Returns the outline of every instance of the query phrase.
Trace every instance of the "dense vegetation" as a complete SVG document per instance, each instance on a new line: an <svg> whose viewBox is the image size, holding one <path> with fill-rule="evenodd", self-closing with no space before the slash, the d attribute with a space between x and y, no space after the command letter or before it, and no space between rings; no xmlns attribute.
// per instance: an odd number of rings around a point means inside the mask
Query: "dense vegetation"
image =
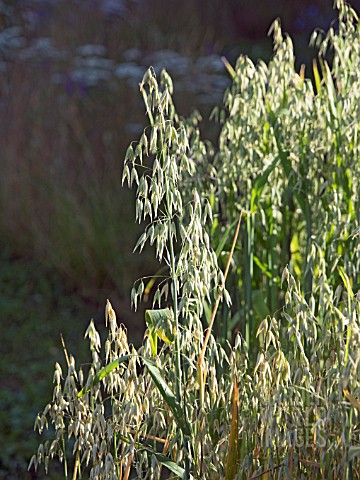
<svg viewBox="0 0 360 480"><path fill-rule="evenodd" d="M144 327L144 311L150 304L143 303L136 313L131 312L128 292L134 279L157 269L149 246L141 256L131 256L131 250L141 227L133 222L133 192L121 188L119 173L128 142L140 134L146 121L141 96L137 94L138 86L148 66L152 65L158 75L163 67L170 73L176 85L174 97L178 113L187 115L196 105L203 117L200 127L205 138L215 139L220 124L208 121L210 108L221 103L224 90L231 83L219 55L225 55L233 64L240 52L249 54L251 58L270 58L273 42L265 34L274 18L280 14L285 30L292 33L298 64L311 61L315 49L308 48L308 39L315 24L326 30L336 15L330 3L322 0L276 1L259 0L256 4L243 0L167 0L168 9L163 9L163 0L2 0L0 4L0 271L0 317L1 321L0 364L0 478L44 478L44 470L26 472L29 460L39 441L32 429L34 416L51 398L50 382L54 362L61 356L60 332L64 336L68 350L76 357L79 364L86 361L87 344L79 341L91 317L102 335L104 330L103 307L109 297L120 321L127 325L129 339L137 346L141 344ZM59 467L52 466L50 478L58 478Z"/></svg>
<svg viewBox="0 0 360 480"><path fill-rule="evenodd" d="M58 456L64 464L64 477L81 478L89 469L90 478L160 478L171 475L184 478L291 478L360 479L360 354L360 213L359 202L360 154L359 129L360 47L359 24L354 10L338 0L339 22L323 37L316 31L311 39L320 53L313 65L314 85L302 71L296 73L292 41L282 32L278 22L273 23L274 53L269 65L240 56L234 69L226 64L233 83L224 95L224 106L213 113L222 126L217 147L201 140L197 112L185 119L177 115L172 99L172 80L164 70L158 79L151 68L147 71L140 85L150 123L138 141L127 149L122 181L136 187L136 221L147 222L135 248L141 251L147 242L154 246L161 266L156 275L136 282L130 295L135 308L144 296L153 296L153 309L146 312L147 331L140 349L128 344L125 327L117 325L115 312L108 301L105 311L109 332L102 351L100 337L92 321L86 333L93 358L90 369L76 368L75 359L65 351L68 371L63 380L60 364L55 366L53 399L35 421L40 433L51 423L56 431L53 439L40 445L31 462L37 465ZM327 55L332 55L332 68L326 63Z"/></svg>

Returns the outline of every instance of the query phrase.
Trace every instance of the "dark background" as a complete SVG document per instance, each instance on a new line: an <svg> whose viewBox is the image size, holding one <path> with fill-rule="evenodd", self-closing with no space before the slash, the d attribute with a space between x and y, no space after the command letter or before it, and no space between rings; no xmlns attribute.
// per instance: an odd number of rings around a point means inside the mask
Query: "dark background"
<svg viewBox="0 0 360 480"><path fill-rule="evenodd" d="M140 229L134 225L133 194L120 187L121 172L124 153L130 141L136 140L147 123L137 85L150 64L158 71L165 66L174 79L176 105L180 113L189 114L196 107L205 119L202 129L204 136L214 140L218 128L206 121L213 106L220 103L229 79L220 58L223 54L232 64L241 53L268 61L272 53L272 39L266 35L275 17L281 17L283 29L293 38L298 69L305 62L307 76L311 76L311 62L317 52L308 46L311 33L317 27L326 31L336 17L331 0L266 1L232 0L26 0L20 1L0 1L0 320L1 324L0 365L0 478L42 478L43 473L26 473L27 464L39 441L32 429L35 416L51 398L54 361L64 362L59 333L64 335L69 352L75 355L79 363L86 361L86 344L82 339L87 324L93 317L99 331L104 332L104 310L106 298L110 298L121 322L126 323L131 341L140 343L143 330L142 310L136 314L130 312L129 293L132 283L139 277L156 271L157 266L149 249L140 256L131 253ZM352 0L351 5L359 12L359 0ZM57 468L52 468L50 478L57 478Z"/></svg>

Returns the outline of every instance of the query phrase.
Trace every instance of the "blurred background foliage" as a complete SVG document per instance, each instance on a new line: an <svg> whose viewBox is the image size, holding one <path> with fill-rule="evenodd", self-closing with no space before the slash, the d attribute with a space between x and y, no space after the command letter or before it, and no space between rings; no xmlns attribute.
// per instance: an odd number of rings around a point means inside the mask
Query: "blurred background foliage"
<svg viewBox="0 0 360 480"><path fill-rule="evenodd" d="M134 279L153 271L151 254L140 257L130 255L138 233L135 223L132 194L120 186L121 168L125 150L144 128L146 119L138 85L147 67L152 65L156 72L165 67L174 78L176 110L183 115L197 108L204 119L201 129L204 138L215 140L218 127L206 121L212 109L221 102L225 88L231 83L221 60L223 54L232 64L241 52L254 59L268 59L272 52L272 40L265 35L275 17L281 17L283 29L293 37L298 70L305 63L307 76L311 75L311 61L315 53L307 44L315 26L326 30L336 17L331 0L268 1L228 0L162 0L0 0L0 319L1 323L0 362L0 478L41 478L41 474L24 473L37 440L32 432L33 418L46 402L54 363L61 355L60 332L64 335L69 350L85 362L79 343L89 319L93 317L100 331L107 296L128 328L131 342L138 343L143 331L142 313L130 313L129 291ZM352 0L351 5L359 12L360 0Z"/></svg>

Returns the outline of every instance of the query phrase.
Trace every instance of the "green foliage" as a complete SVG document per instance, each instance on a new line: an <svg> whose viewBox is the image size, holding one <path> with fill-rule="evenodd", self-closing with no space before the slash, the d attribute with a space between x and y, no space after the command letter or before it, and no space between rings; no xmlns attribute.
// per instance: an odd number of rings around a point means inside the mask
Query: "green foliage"
<svg viewBox="0 0 360 480"><path fill-rule="evenodd" d="M315 33L312 40L318 44L321 70L316 72L316 91L310 81L295 72L291 39L283 36L278 22L273 23L274 56L268 66L241 56L232 72L233 84L224 97L224 108L219 114L222 124L217 153L200 139L197 115L182 120L176 113L172 99L172 81L164 70L159 81L150 68L140 85L150 123L137 144L131 144L126 153L123 177L130 187L136 185L136 221L148 222L135 248L141 251L147 242L154 246L164 274L154 280L153 304L160 308L146 312L148 329L139 350L128 344L125 328L117 325L115 313L108 301L106 312L109 333L102 352L100 337L92 321L87 332L93 360L86 377L82 369L76 370L74 357L67 357L68 371L64 381L59 363L55 367L53 399L35 421L40 434L50 422L55 428L54 441L41 444L31 463L46 463L55 456L64 462L65 478L68 474L66 441L73 442L73 478L84 476L88 466L90 478L160 479L166 468L183 479L260 478L359 479L360 363L360 281L359 130L360 38L356 14L339 0L339 28L320 40ZM142 279L135 283L131 296L135 309L147 290ZM332 71L323 58L330 48L334 55Z"/></svg>
<svg viewBox="0 0 360 480"><path fill-rule="evenodd" d="M359 225L359 151L358 132L359 104L356 100L356 92L359 86L359 32L355 13L341 3L339 30L336 34L332 28L320 45L319 61L322 75L321 81L317 70L315 92L311 81L297 74L294 65L295 59L290 38L282 35L279 23L275 22L272 28L274 36L274 55L268 66L261 62L255 65L248 58L240 57L236 65L233 85L225 95L225 108L222 112L223 124L219 140L219 149L214 162L217 172L216 198L222 219L212 239L215 243L230 222L237 218L239 210L245 212L247 217L240 236L241 245L234 259L233 285L230 291L233 300L232 315L240 311L245 321L238 323L238 328L246 338L250 348L254 347L254 333L262 318L257 311L259 291L269 313L281 308L280 274L286 263L300 282L307 298L313 289L313 278L317 268L315 249L319 245L325 257L330 284L335 289L340 281L336 266L339 262L354 274L353 281L358 284L359 259L357 239L351 238L349 234ZM332 72L323 57L329 49L334 55ZM319 35L316 31L311 40L316 43Z"/></svg>

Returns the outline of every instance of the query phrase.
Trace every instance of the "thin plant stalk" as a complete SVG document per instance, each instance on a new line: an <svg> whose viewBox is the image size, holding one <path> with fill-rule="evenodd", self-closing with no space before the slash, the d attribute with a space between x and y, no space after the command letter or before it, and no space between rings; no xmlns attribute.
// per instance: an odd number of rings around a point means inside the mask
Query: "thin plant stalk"
<svg viewBox="0 0 360 480"><path fill-rule="evenodd" d="M77 478L77 474L78 470L80 467L79 450L78 448L76 452L76 453L74 466L72 480L76 480Z"/></svg>
<svg viewBox="0 0 360 480"><path fill-rule="evenodd" d="M172 280L171 291L172 293L175 325L175 367L176 393L177 401L182 408L184 404L183 399L181 358L180 349L180 335L179 322L178 299L178 285L176 267L176 263L173 243L172 230L170 225L169 228L169 238L170 260L170 272ZM190 477L190 464L188 452L190 452L190 443L188 438L184 437L183 440L183 445L185 452L184 458L185 462L185 471L183 479L188 480ZM186 409L183 408L185 420L186 420Z"/></svg>
<svg viewBox="0 0 360 480"><path fill-rule="evenodd" d="M181 366L180 343L179 318L178 305L178 291L177 278L175 256L174 251L173 240L171 231L171 227L169 227L169 238L170 260L170 273L172 280L171 292L172 292L174 314L175 328L175 360L176 374L175 372L176 380L176 396L178 402L181 406L183 402L182 395L182 375Z"/></svg>
<svg viewBox="0 0 360 480"><path fill-rule="evenodd" d="M252 341L252 334L253 330L252 325L252 292L253 270L253 258L254 228L254 224L252 216L253 214L247 211L246 224L245 249L245 263L244 267L245 271L245 316L246 340L248 345L250 346Z"/></svg>
<svg viewBox="0 0 360 480"><path fill-rule="evenodd" d="M312 231L311 209L309 203L308 198L306 198L306 207L305 211L306 221L306 233L307 237L306 242L306 255L305 278L305 298L308 303L312 290L313 277L312 272L312 266L311 262L307 263L310 258Z"/></svg>
<svg viewBox="0 0 360 480"><path fill-rule="evenodd" d="M206 377L206 372L204 369L204 359L207 346L211 333L214 322L216 315L222 296L222 291L224 290L226 281L228 274L235 247L239 234L242 217L242 212L241 212L235 233L229 256L227 262L224 274L223 285L222 283L221 289L217 297L206 333L202 348L199 357L197 365L198 374L200 386L200 407L203 407L205 383Z"/></svg>
<svg viewBox="0 0 360 480"><path fill-rule="evenodd" d="M65 480L68 480L68 470L66 454L66 448L64 434L62 437L62 446L63 452L64 458L63 456L64 464L64 474Z"/></svg>
<svg viewBox="0 0 360 480"><path fill-rule="evenodd" d="M269 242L269 246L267 254L268 268L271 274L271 278L267 278L268 292L268 307L270 312L276 311L278 307L277 302L278 290L274 279L276 276L276 254L277 236L274 232L274 220L272 212L270 216Z"/></svg>

